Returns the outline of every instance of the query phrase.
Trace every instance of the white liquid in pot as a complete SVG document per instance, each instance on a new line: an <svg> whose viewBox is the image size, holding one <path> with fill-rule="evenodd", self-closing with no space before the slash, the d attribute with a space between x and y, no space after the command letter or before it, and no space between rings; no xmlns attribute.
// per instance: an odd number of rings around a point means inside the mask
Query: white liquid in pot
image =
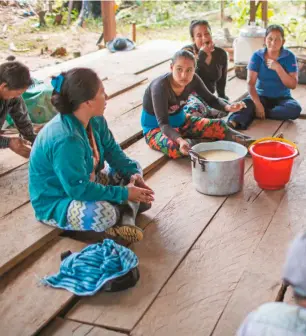
<svg viewBox="0 0 306 336"><path fill-rule="evenodd" d="M241 157L242 156L237 153L229 150L210 150L206 151L202 151L198 153L201 158L204 158L209 161L229 161L237 159Z"/></svg>

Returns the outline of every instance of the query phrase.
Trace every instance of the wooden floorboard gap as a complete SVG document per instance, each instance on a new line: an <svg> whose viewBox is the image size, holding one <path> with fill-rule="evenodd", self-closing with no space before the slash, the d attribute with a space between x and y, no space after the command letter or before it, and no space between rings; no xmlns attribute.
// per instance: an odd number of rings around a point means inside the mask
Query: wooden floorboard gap
<svg viewBox="0 0 306 336"><path fill-rule="evenodd" d="M152 69L171 60L171 58L168 58L168 59L161 61L153 65L147 67L138 71L134 72L135 75L138 75L142 73Z"/></svg>
<svg viewBox="0 0 306 336"><path fill-rule="evenodd" d="M9 212L4 214L4 215L0 217L0 221L1 220L10 215L15 211L21 208L31 202L29 201L31 200L27 200L27 201L19 205L15 208Z"/></svg>
<svg viewBox="0 0 306 336"><path fill-rule="evenodd" d="M61 316L65 321L70 321L80 323L84 325L88 325L89 326L101 328L111 331L119 333L123 335L129 335L129 331L127 330L120 329L102 325L100 324L96 324L85 322L79 321L76 319L65 319L65 317Z"/></svg>
<svg viewBox="0 0 306 336"><path fill-rule="evenodd" d="M137 104L132 108L124 112L120 115L115 118L114 120L119 119L124 115L130 112L136 108L140 107L141 105L142 107L142 103L138 103L140 104Z"/></svg>
<svg viewBox="0 0 306 336"><path fill-rule="evenodd" d="M122 149L123 150L127 149L129 147L135 143L139 140L143 138L144 136L142 131L139 131L135 136L131 138L126 141L123 141L120 145L120 146Z"/></svg>
<svg viewBox="0 0 306 336"><path fill-rule="evenodd" d="M65 320L61 318L57 317L44 327L39 334L41 336L74 336L118 336L127 335L122 333L113 331L103 328L99 327L95 327L91 325Z"/></svg>
<svg viewBox="0 0 306 336"><path fill-rule="evenodd" d="M0 178L4 176L9 174L15 170L19 168L25 164L27 163L26 161L26 163L22 163L17 166L16 166L13 168L2 173L0 173Z"/></svg>

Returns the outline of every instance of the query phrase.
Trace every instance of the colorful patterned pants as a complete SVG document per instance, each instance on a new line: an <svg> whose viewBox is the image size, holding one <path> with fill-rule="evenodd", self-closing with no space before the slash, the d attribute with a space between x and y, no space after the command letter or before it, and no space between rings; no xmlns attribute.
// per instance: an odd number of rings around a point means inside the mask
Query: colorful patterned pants
<svg viewBox="0 0 306 336"><path fill-rule="evenodd" d="M221 111L220 111L213 108L207 105L207 103L195 92L193 92L193 93L189 95L187 102L183 109L186 114L199 113L200 113L203 118L221 118L225 117L229 113Z"/></svg>
<svg viewBox="0 0 306 336"><path fill-rule="evenodd" d="M104 201L92 202L94 201L79 201L73 200L68 207L67 216L67 223L65 227L61 226L60 229L78 231L91 231L102 232L118 223L120 216L120 206ZM120 175L107 165L105 168L96 174L96 183L107 185L125 185L129 182L120 176ZM42 221L46 224L54 226L58 226L56 222L52 220L53 221ZM138 167L140 169L139 164Z"/></svg>
<svg viewBox="0 0 306 336"><path fill-rule="evenodd" d="M175 129L181 134L182 138L201 139L212 139L221 140L225 138L229 129L225 121L218 119L210 119L198 117L191 116L190 114L186 114L186 120L183 126ZM156 128L148 132L145 136L146 141L149 146L153 149L160 151L171 158L176 159L185 156L180 152L178 143L170 139L161 132L160 128Z"/></svg>

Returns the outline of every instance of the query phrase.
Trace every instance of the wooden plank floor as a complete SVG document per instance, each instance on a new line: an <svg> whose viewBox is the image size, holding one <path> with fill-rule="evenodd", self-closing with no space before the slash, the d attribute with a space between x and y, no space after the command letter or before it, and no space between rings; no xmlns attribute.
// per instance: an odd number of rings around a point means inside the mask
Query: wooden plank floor
<svg viewBox="0 0 306 336"><path fill-rule="evenodd" d="M164 203L164 208L154 218L146 230L146 239L132 248L142 261L140 268L142 277L138 286L129 292L112 295L99 294L94 297L82 299L68 314L67 318L81 322L92 323L96 325L105 326L131 331L154 300L159 292L198 238L225 201L227 197L212 197L200 194L193 189L190 172L187 182L177 194L173 195L169 203ZM280 122L270 120L270 126L266 123L260 123L260 127L256 128L258 137L267 134L267 130L273 128L271 135L279 128ZM175 178L181 178L179 169L175 169ZM167 174L162 179L167 181ZM171 161L165 165L164 170L171 162ZM152 187L157 187L151 183Z"/></svg>
<svg viewBox="0 0 306 336"><path fill-rule="evenodd" d="M107 69L95 62L101 76L112 69L113 73L122 75L122 82L115 77L109 77L104 82L113 96L108 103L106 118L116 138L125 148L127 154L139 160L144 168L147 182L155 190L156 200L152 209L138 217L137 224L146 230L143 242L130 246L140 259L140 282L133 288L121 293L100 293L92 297L77 300L71 293L38 285L38 278L57 271L60 263L60 253L66 250L78 251L87 244L76 240L58 237L61 231L36 223L29 203L27 188L27 167L23 161L13 160L5 153L6 162L0 162L0 188L4 203L0 210L0 224L2 228L0 235L0 303L0 324L5 335L71 335L112 336L126 334L135 336L152 335L156 336L171 335L234 335L237 328L247 313L261 303L275 298L280 286L280 272L287 244L295 233L303 229L305 169L304 155L306 151L306 121L284 122L268 120L255 122L246 133L256 138L274 134L281 129L286 137L297 142L302 155L296 160L294 178L286 189L274 192L261 191L254 181L250 157L246 161L245 187L241 193L227 197L209 197L196 192L191 182L191 166L188 159L173 161L148 148L143 138L131 144L141 132L139 120L143 93L149 82L160 74L167 71L170 62L164 62L168 54L158 55L161 51L152 51L149 46L149 58L131 66L129 70L132 76L126 76L119 67L126 62L124 53L117 53ZM229 74L227 92L231 100L240 99L245 94L246 83ZM294 94L306 105L304 97L305 87L299 86ZM141 58L145 53L140 47L134 55ZM285 299L290 301L290 291ZM46 69L42 76L51 70Z"/></svg>
<svg viewBox="0 0 306 336"><path fill-rule="evenodd" d="M31 204L29 202L28 204L15 211L2 219L0 219L0 239L1 243L0 252L0 276L14 266L58 235L61 231L50 226L40 224L36 221Z"/></svg>
<svg viewBox="0 0 306 336"><path fill-rule="evenodd" d="M74 67L87 67L91 68L97 72L101 78L108 78L114 75L118 75L126 73L135 74L139 74L149 69L154 65L159 64L172 57L175 51L183 47L185 43L180 41L154 40L146 43L129 52L121 52L111 53L106 49L101 50L63 63L41 69L33 73L37 79L45 80L49 77L62 71L66 71Z"/></svg>
<svg viewBox="0 0 306 336"><path fill-rule="evenodd" d="M282 129L286 136L297 143L300 152L300 156L296 160L293 172L292 180L284 190L271 194L282 193L282 198L260 241L255 248L247 266L222 316L213 335L224 335L225 330L229 330L229 334L233 334L236 329L248 312L255 308L261 304L270 300L274 300L281 284L281 276L282 268L288 243L298 233L306 228L304 219L306 214L305 205L305 184L306 180L305 176L306 168L305 156L306 152L306 120L299 120L299 123L286 123ZM245 295L248 291L249 295Z"/></svg>
<svg viewBox="0 0 306 336"><path fill-rule="evenodd" d="M6 336L27 335L32 335L56 315L73 297L71 292L60 290L54 290L49 287L42 286L38 281L43 277L58 272L61 253L67 250L74 252L79 250L86 246L85 244L66 238L46 244L41 250L37 251L11 271L1 278L0 289L0 317L1 333Z"/></svg>
<svg viewBox="0 0 306 336"><path fill-rule="evenodd" d="M245 187L242 193L229 197L215 215L204 232L194 245L180 266L172 276L140 323L132 333L134 335L154 334L152 330L158 331L156 335L167 335L171 334L182 335L188 331L194 335L209 335L213 329L234 288L249 257L271 219L281 199L282 193L275 193L270 197L261 191L254 183L252 170L246 176Z"/></svg>
<svg viewBox="0 0 306 336"><path fill-rule="evenodd" d="M27 159L24 158L14 153L9 149L1 149L0 169L0 177L5 174L27 162Z"/></svg>
<svg viewBox="0 0 306 336"><path fill-rule="evenodd" d="M188 284L194 277L190 263L186 262L186 269L184 273L188 280L185 279L184 283L173 287L172 279L176 279L177 271L172 275L175 257L179 257L183 249L190 238L192 243L193 225L193 216L195 216L196 223L205 218L209 212L205 205L211 210L211 203L203 201L197 203L196 195L191 196L187 191L182 197L182 192L176 195L177 200L173 200L168 211L168 206L153 220L160 224L158 232L150 224L145 234L150 234L150 240L142 247L142 243L135 245L136 254L144 258L144 287L139 288L137 297L133 292L113 297L114 301L102 294L100 300L98 297L81 300L77 306L66 316L71 319L104 326L110 326L129 331L136 335L163 335L177 333L181 321L189 321L179 329L182 335L188 332L195 333L200 335L212 332L221 313L228 301L234 288L232 285L239 280L243 268L247 263L249 257L260 239L258 233L263 234L276 210L284 191L276 192L270 198L260 191L253 180L252 171L248 174L246 185L251 184L244 191L245 198L241 199L236 195L229 199L229 205L224 209L223 222L219 220L215 230L209 228L214 228L213 221L209 223L208 232L212 231L210 242L212 241L216 233L221 233L224 228L224 219L233 216L231 222L234 226L232 236L227 235L211 256L215 257L217 251L222 253L225 263L218 265L222 258L212 258L211 267L215 266L217 270L227 269L226 262L232 261L227 256L235 256L240 263L233 268L236 277L231 279L231 272L224 272L225 284L223 289L228 291L227 295L221 291L222 301L212 294L214 288L210 288L207 292L212 302L218 301L217 312L210 309L212 304L209 300L203 313L208 315L209 323L204 319L199 318L198 306L190 302L190 311L187 311L185 316L178 316L178 312L181 312L178 306L178 293L187 293L182 299L184 303L190 296L190 288L197 288ZM240 223L241 227L240 231L242 236L235 237L235 225L241 214L241 204L242 200L249 203L255 217L260 213L261 217L254 224L253 230L245 232L245 226ZM257 122L250 128L249 133L257 137L267 136L269 128L274 133L281 127L281 122L267 120L262 123ZM172 276L151 307L150 303L157 283L161 289L160 278L166 268L168 276ZM241 250L236 242L243 238L245 234L245 240L244 250L250 251L248 255L241 257ZM189 231L176 232L182 230L180 223L181 215L188 224ZM231 241L236 250L232 251L225 249L227 239ZM214 281L219 277L217 273L209 279L218 291L218 282ZM185 201L190 198L198 207L196 211ZM203 275L199 270L199 278L195 278L201 283ZM134 325L144 315L138 326L133 331ZM190 218L186 219L186 213L195 214ZM199 293L195 290L194 298L200 300L198 296ZM169 313L173 320L169 328ZM248 214L241 220L248 222ZM169 312L170 303L173 307L173 313ZM197 260L194 264L196 269L200 261ZM171 233L176 244L171 243ZM266 210L261 213L260 209L265 206ZM167 297L167 293L173 293L172 297ZM204 204L202 212L199 204ZM182 247L176 252L177 245ZM172 221L176 224L172 230ZM184 210L184 217L179 213ZM143 305L145 301L149 301L147 305ZM166 257L171 255L171 261ZM183 236L184 242L179 241ZM224 204L219 211L223 211ZM158 239L154 240L157 233ZM151 268L151 274L147 274ZM162 302L159 305L159 297ZM209 252L209 245L206 251ZM199 252L202 247L198 247ZM203 253L203 263L205 258ZM194 319L189 317L194 315ZM249 232L250 237L246 236ZM147 279L151 280L149 284Z"/></svg>

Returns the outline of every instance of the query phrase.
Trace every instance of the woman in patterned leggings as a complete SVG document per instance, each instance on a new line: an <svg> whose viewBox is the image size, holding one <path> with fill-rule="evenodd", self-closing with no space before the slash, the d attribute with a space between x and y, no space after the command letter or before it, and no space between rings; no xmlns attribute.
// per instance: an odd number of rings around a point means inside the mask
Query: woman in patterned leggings
<svg viewBox="0 0 306 336"><path fill-rule="evenodd" d="M114 237L118 236L130 242L142 240L143 235L142 230L134 225L137 213L147 210L154 199L154 193L144 182L141 169L137 163L126 156L114 139L103 116L107 97L100 79L93 70L82 68L76 68L53 78L52 83L54 89L52 97L52 103L59 112L41 131L31 152L29 174L29 188L31 202L38 220L44 223L68 230L105 232Z"/></svg>
<svg viewBox="0 0 306 336"><path fill-rule="evenodd" d="M230 128L224 120L203 118L201 108L201 104L193 104L192 108L187 107L190 101L188 101L191 94L196 94L210 106L218 110L229 112L237 112L246 105L241 102L230 104L210 93L203 82L195 72L196 62L194 55L188 51L184 50L180 50L174 55L171 65L171 72L161 76L156 79L150 84L145 93L143 101L143 109L141 118L141 122L146 141L150 147L163 153L174 159L187 155L191 145L192 144L203 139L212 139L234 141L247 146L254 140L249 137Z"/></svg>

